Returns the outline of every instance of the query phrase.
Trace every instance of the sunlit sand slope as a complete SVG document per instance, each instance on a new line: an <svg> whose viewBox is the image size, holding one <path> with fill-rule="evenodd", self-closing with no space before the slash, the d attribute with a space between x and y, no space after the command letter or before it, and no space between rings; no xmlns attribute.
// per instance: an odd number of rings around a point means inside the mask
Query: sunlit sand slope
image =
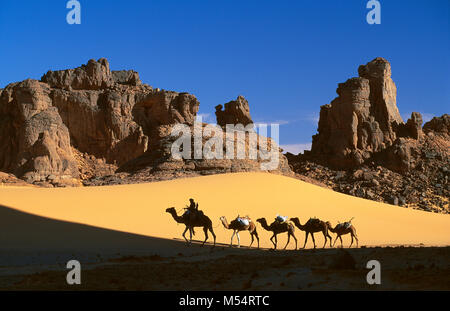
<svg viewBox="0 0 450 311"><path fill-rule="evenodd" d="M166 207L175 206L180 213L191 197L199 202L199 207L212 219L218 242L229 243L232 232L224 229L219 220L220 215L226 216L230 220L238 215L248 215L254 220L265 216L270 224L278 213L291 217L299 217L302 223L314 216L324 220L328 220L334 225L339 221L345 221L353 217L361 245L409 244L440 245L450 245L450 216L402 208L357 198L338 193L291 178L267 173L236 173L174 180L154 183L143 184L97 187L49 189L0 187L0 205L36 215L62 220L148 236L171 239L180 237L184 229L184 225L177 225L170 215L165 212ZM262 247L271 247L269 239L271 235L258 224ZM241 237L241 245L248 245L250 240L248 232L242 232ZM305 234L296 228L296 236L301 247L303 245ZM286 242L286 234L280 234L279 239L279 246L283 247ZM316 233L316 242L322 247L323 239L322 233ZM195 239L203 239L203 231L198 227ZM344 240L345 245L349 245L350 237L345 235ZM288 248L294 248L292 242ZM22 230L27 233L27 226ZM313 246L310 240L308 247Z"/></svg>

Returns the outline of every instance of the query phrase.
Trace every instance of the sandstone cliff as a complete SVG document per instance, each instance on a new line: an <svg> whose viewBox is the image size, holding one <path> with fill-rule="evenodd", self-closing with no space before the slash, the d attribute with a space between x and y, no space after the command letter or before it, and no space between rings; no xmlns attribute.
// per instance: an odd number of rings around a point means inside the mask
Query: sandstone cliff
<svg viewBox="0 0 450 311"><path fill-rule="evenodd" d="M0 171L11 173L31 183L57 186L91 184L89 180L96 180L107 175L114 179L124 180L123 175L113 177L116 171L129 173L125 179L141 170L145 171L139 180L133 178L133 182L152 179L155 171L161 172L162 178L170 178L190 172L203 171L207 165L211 173L246 170L255 170L261 159L246 162L242 160L206 162L197 160L188 163L173 161L167 151L167 146L170 141L170 132L174 125L183 124L193 127L199 107L199 103L195 96L191 94L155 89L141 82L138 73L131 70L111 71L107 60L102 58L97 61L89 60L87 64L74 69L50 71L43 75L40 81L28 79L22 82L10 84L0 91L0 143L3 148L0 152ZM223 117L226 122L235 123L245 120L246 124L251 122L247 100L239 96L237 101L225 104ZM289 171L287 162L280 152L280 170Z"/></svg>

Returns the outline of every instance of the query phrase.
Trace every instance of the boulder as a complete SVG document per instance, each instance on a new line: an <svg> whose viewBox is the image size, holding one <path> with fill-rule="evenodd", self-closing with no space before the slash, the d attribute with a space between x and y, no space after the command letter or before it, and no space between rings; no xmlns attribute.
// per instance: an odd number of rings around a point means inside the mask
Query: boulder
<svg viewBox="0 0 450 311"><path fill-rule="evenodd" d="M241 123L244 127L250 124L253 124L250 114L248 101L242 96L238 96L236 100L226 103L224 109L222 105L218 105L215 107L216 111L217 124L224 127L228 124L236 125Z"/></svg>
<svg viewBox="0 0 450 311"><path fill-rule="evenodd" d="M137 86L143 84L140 80L139 75L138 73L132 70L122 70L120 71L112 71L112 77L115 83L126 85Z"/></svg>

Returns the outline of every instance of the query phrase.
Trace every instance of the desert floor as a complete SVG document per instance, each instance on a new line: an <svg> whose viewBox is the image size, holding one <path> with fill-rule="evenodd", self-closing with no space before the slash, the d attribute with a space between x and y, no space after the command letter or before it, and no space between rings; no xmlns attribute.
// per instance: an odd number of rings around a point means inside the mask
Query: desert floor
<svg viewBox="0 0 450 311"><path fill-rule="evenodd" d="M197 246L192 246L196 251L187 253L180 251L177 256L164 257L159 255L139 256L125 256L89 265L82 272L81 285L67 285L65 281L67 271L63 269L47 271L26 275L0 276L0 290L7 290L179 290L188 291L203 290L450 290L450 247L384 247L349 249L309 249L302 251L277 251L221 248L209 249L201 249ZM381 284L369 285L366 280L369 271L366 267L367 262L374 259L379 260L381 269Z"/></svg>
<svg viewBox="0 0 450 311"><path fill-rule="evenodd" d="M144 184L98 187L49 189L12 187L0 187L0 288L7 289L75 289L65 284L66 262L73 258L81 262L83 272L81 288L98 289L345 289L367 289L365 263L372 258L381 262L385 282L378 288L401 289L449 289L449 258L450 232L450 215L443 215L392 206L349 196L283 176L265 173L238 173L199 177ZM180 239L185 226L177 224L164 209L173 206L181 213L190 196L199 202L199 206L212 220L218 243L229 244L232 232L224 229L219 220L219 216L225 216L230 220L238 215L248 215L253 219L266 217L269 223L279 214L299 218L303 224L310 217L317 217L335 224L354 217L353 223L357 230L360 248L345 251L336 249L293 251L294 241L287 247L292 251L269 251L271 234L257 224L263 250L230 248L221 245L213 249L209 244L202 248L198 245L187 246ZM303 246L305 234L296 228L297 246ZM241 232L241 245L246 246L250 243L249 233ZM278 241L279 247L284 247L287 234L280 234ZM323 234L316 233L317 246L323 245ZM203 239L203 231L198 227L195 239ZM349 246L350 236L344 236L344 246ZM311 239L306 248L313 247Z"/></svg>

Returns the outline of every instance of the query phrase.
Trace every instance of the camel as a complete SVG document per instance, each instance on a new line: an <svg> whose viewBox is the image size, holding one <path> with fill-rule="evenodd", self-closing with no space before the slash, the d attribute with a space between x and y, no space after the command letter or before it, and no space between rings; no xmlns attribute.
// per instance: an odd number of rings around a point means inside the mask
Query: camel
<svg viewBox="0 0 450 311"><path fill-rule="evenodd" d="M274 249L278 248L277 247L277 235L280 233L287 232L288 234L288 240L286 245L284 248L285 250L290 241L290 237L292 236L294 238L295 242L295 249L297 249L297 240L294 234L295 228L291 223L284 222L282 223L275 221L269 226L265 218L260 218L256 220L258 221L265 230L270 231L274 232L273 233L272 237L270 239L271 241L274 245ZM272 240L275 239L275 242Z"/></svg>
<svg viewBox="0 0 450 311"><path fill-rule="evenodd" d="M240 239L239 232L242 231L249 231L251 236L251 242L249 248L251 248L251 246L254 241L254 237L256 237L258 245L258 250L259 248L259 237L256 229L256 225L250 218L246 217L245 218L249 221L249 225L247 227L236 219L231 221L230 225L224 215L220 219L224 227L227 229L233 230L233 234L231 238L230 248L231 246L232 248L234 236L237 235L238 245L238 249L240 246Z"/></svg>
<svg viewBox="0 0 450 311"><path fill-rule="evenodd" d="M314 233L318 232L322 232L324 236L325 241L324 242L323 248L325 248L328 237L330 240L330 248L332 239L328 232L328 227L327 223L323 221L318 219L316 220L311 220L311 219L303 225L302 226L300 222L298 217L291 218L291 220L295 225L298 228L303 231L305 231L306 236L305 237L305 242L303 248L306 246L309 234L311 234L314 246L315 249L316 247Z"/></svg>
<svg viewBox="0 0 450 311"><path fill-rule="evenodd" d="M186 225L186 229L184 231L182 235L188 244L189 246L192 242L192 234L195 227L202 227L205 235L205 239L202 244L203 247L208 238L208 229L213 236L214 240L214 247L216 243L216 236L213 230L212 223L209 217L203 214L199 214L193 222L191 222L190 217L182 216L178 216L175 207L171 207L167 209L166 208L166 212L172 215L172 216L177 223L182 223ZM189 229L190 235L190 240L188 241L185 235Z"/></svg>
<svg viewBox="0 0 450 311"><path fill-rule="evenodd" d="M343 247L343 241L341 236L350 233L351 235L351 243L349 247L351 247L355 238L356 242L356 246L358 247L358 240L355 227L350 223L349 227L344 226L344 224L340 224L340 223L333 228L330 222L327 222L327 225L330 231L337 234L336 238L333 244L333 248L338 238L340 239L341 243L341 247Z"/></svg>

